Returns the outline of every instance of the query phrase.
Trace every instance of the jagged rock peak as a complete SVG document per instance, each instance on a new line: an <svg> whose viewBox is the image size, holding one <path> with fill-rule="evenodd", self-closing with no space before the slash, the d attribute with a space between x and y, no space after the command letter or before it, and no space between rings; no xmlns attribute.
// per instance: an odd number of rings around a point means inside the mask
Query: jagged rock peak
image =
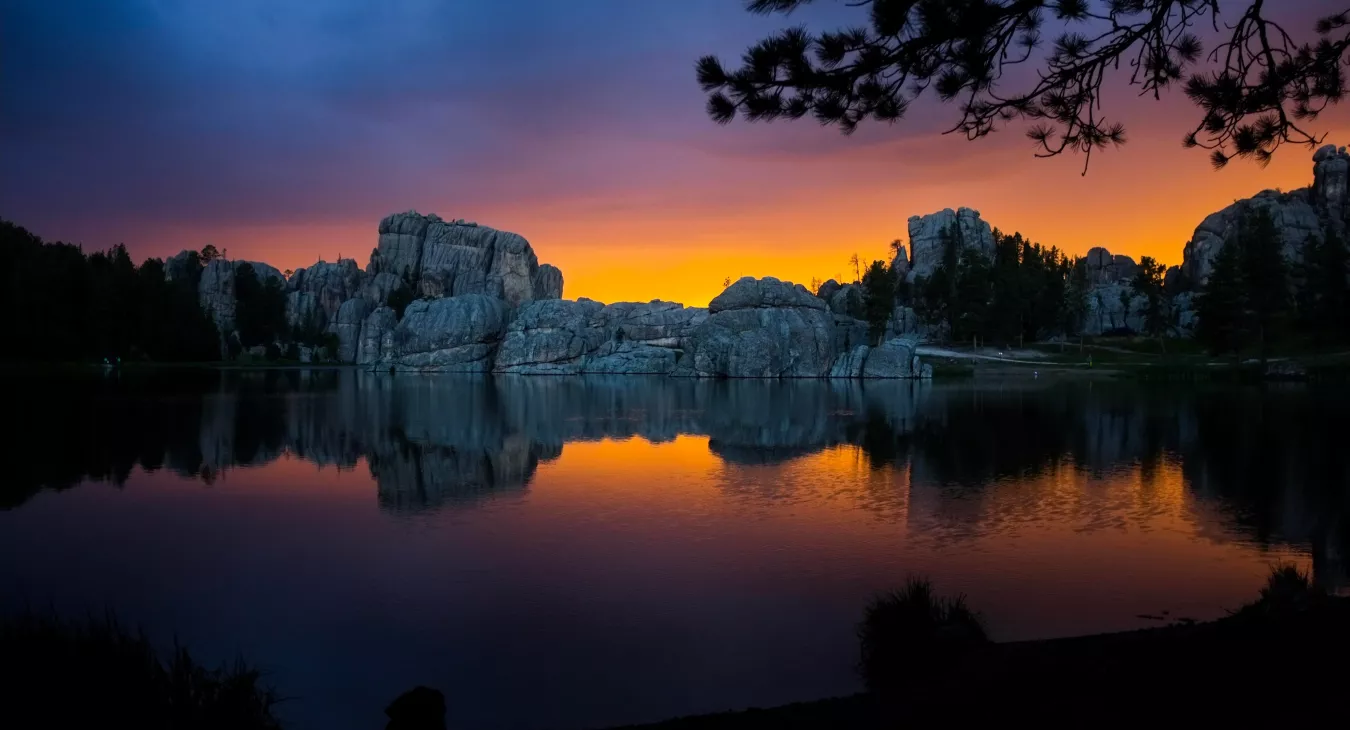
<svg viewBox="0 0 1350 730"><path fill-rule="evenodd" d="M962 207L955 210L947 209L928 215L911 217L908 221L911 257L907 279L911 281L920 276L930 276L941 265L945 251L944 233L950 228L956 237L957 245L962 249L974 249L993 259L995 246L992 228L989 223L983 220L979 212L970 208Z"/></svg>
<svg viewBox="0 0 1350 730"><path fill-rule="evenodd" d="M500 298L514 308L529 300L561 298L563 276L554 266L541 266L530 244L520 235L457 219L448 222L436 215L423 215L413 210L385 217L380 223L378 245L367 268L368 274L391 273L397 275L419 295L433 298L477 294Z"/></svg>

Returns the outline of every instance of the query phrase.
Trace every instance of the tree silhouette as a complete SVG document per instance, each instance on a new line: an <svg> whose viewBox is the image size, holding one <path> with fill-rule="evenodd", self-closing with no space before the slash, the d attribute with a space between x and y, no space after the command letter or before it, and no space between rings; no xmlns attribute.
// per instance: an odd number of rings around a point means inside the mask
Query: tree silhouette
<svg viewBox="0 0 1350 730"><path fill-rule="evenodd" d="M1322 139L1306 128L1329 105L1339 102L1347 88L1343 67L1350 45L1350 9L1326 16L1316 23L1317 42L1299 41L1265 13L1274 2L1254 0L1235 21L1222 21L1219 0L856 0L850 5L868 8L868 25L815 34L800 25L774 34L745 51L739 68L727 70L715 56L705 56L696 63L697 80L708 95L707 112L715 121L797 119L807 116L851 134L865 119L894 123L930 88L941 100L960 104L960 120L948 130L978 139L1017 119L1031 123L1027 135L1038 145L1038 157L1074 151L1086 154L1084 175L1094 150L1126 142L1125 126L1103 114L1103 88L1108 72L1126 67L1129 83L1155 98L1178 83L1199 112L1197 124L1184 137L1185 146L1209 149L1214 166L1222 168L1234 155L1266 163L1283 142L1316 146ZM754 14L788 13L814 0L747 0L747 9ZM1209 26L1221 39L1207 54L1193 27ZM1046 48L1044 35L1048 19L1065 27ZM1035 65L1034 74L1018 71Z"/></svg>
<svg viewBox="0 0 1350 730"><path fill-rule="evenodd" d="M1195 309L1198 320L1195 336L1216 354L1239 352L1246 340L1242 312L1244 304L1243 280L1239 250L1235 242L1222 246L1215 256L1209 276L1195 300Z"/></svg>
<svg viewBox="0 0 1350 730"><path fill-rule="evenodd" d="M873 344L879 344L884 337L887 325L892 315L896 294L896 273L882 261L877 260L872 263L862 277L861 283L864 290L863 300L865 317L869 327L869 334Z"/></svg>
<svg viewBox="0 0 1350 730"><path fill-rule="evenodd" d="M1143 297L1145 301L1143 315L1144 329L1148 335L1158 338L1160 347L1165 349L1163 337L1166 333L1169 323L1168 303L1164 291L1164 283L1165 267L1150 256L1142 256L1135 276L1131 283L1130 292Z"/></svg>
<svg viewBox="0 0 1350 730"><path fill-rule="evenodd" d="M1350 257L1342 240L1334 229L1328 229L1326 237L1311 239L1305 247L1301 272L1303 281L1299 291L1299 314L1303 328L1322 344L1347 341L1347 328L1350 324L1350 288L1347 284L1347 277L1350 273Z"/></svg>

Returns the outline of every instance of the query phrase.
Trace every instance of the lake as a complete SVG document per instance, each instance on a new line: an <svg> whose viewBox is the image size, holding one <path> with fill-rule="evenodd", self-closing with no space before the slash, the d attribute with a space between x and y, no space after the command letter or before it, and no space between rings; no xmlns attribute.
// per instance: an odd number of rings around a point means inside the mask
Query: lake
<svg viewBox="0 0 1350 730"><path fill-rule="evenodd" d="M965 593L998 642L1160 626L1158 617L1211 619L1252 599L1272 564L1294 560L1335 591L1346 590L1350 544L1350 391L1310 387L1153 387L1107 381L822 382L695 381L634 377L490 377L390 375L320 370L171 370L87 376L12 373L8 473L0 492L0 604L49 606L71 615L109 610L166 643L176 637L212 663L241 655L262 666L289 701L280 710L294 729L382 728L385 703L418 683L444 691L451 728L587 728L857 692L855 625L869 596L925 575L944 593Z"/></svg>

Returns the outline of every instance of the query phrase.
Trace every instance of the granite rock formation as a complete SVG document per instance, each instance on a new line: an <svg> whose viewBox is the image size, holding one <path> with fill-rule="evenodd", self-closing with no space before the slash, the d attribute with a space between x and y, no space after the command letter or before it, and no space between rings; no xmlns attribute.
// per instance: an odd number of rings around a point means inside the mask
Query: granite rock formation
<svg viewBox="0 0 1350 730"><path fill-rule="evenodd" d="M1192 282L1203 286L1212 269L1213 260L1226 241L1236 235L1244 215L1249 210L1261 208L1269 212L1281 236L1283 257L1292 264L1301 261L1304 246L1313 237L1324 237L1329 230L1344 231L1350 211L1350 193L1347 189L1347 176L1350 172L1350 157L1345 148L1326 145L1314 154L1314 178L1312 186L1288 192L1265 190L1250 198L1241 200L1205 218L1185 247L1182 269Z"/></svg>
<svg viewBox="0 0 1350 730"><path fill-rule="evenodd" d="M694 330L690 337L689 350L678 374L702 377L764 378L828 378L836 355L834 321L824 302L802 287L770 277L759 279L745 277L734 283L710 303L708 318Z"/></svg>
<svg viewBox="0 0 1350 730"><path fill-rule="evenodd" d="M447 222L434 215L426 216L410 211L386 217L380 224L378 245L367 268L367 274L391 273L399 277L419 295L434 298L476 294L502 299L511 307L537 299L557 298L562 293L562 274L554 267L541 268L530 244L519 235L459 220Z"/></svg>
<svg viewBox="0 0 1350 730"><path fill-rule="evenodd" d="M402 318L392 332L388 350L382 349L380 359L375 363L378 367L399 370L454 372L487 372L491 370L496 352L509 320L510 310L504 300L480 294L467 294L462 296L419 300L409 305Z"/></svg>
<svg viewBox="0 0 1350 730"><path fill-rule="evenodd" d="M986 221L982 220L978 211L962 207L957 210L947 209L928 215L911 217L908 222L910 257L905 280L912 282L919 277L928 277L942 264L945 251L944 232L951 230L959 251L972 247L992 260L994 255L995 245L992 228Z"/></svg>

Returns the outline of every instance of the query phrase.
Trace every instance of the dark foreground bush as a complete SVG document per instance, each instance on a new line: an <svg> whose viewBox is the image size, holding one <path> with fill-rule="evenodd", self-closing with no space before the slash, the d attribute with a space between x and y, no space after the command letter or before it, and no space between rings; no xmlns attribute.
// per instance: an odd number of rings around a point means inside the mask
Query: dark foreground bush
<svg viewBox="0 0 1350 730"><path fill-rule="evenodd" d="M271 712L278 699L271 689L261 685L259 672L240 661L229 667L209 669L196 663L185 648L177 647L169 657L163 659L143 634L129 632L113 620L66 621L50 614L28 613L0 619L0 702L5 718L3 726L17 728L136 728L140 730L274 730L281 727Z"/></svg>
<svg viewBox="0 0 1350 730"><path fill-rule="evenodd" d="M1236 615L1241 618L1258 618L1289 619L1325 607L1330 597L1325 590L1314 585L1308 573L1300 570L1296 565L1286 564L1273 567L1264 587L1260 589L1258 599L1240 609Z"/></svg>
<svg viewBox="0 0 1350 730"><path fill-rule="evenodd" d="M859 670L869 690L875 691L895 688L917 677L944 670L966 653L989 642L980 616L968 608L963 595L948 599L937 597L930 582L922 579L910 579L902 590L876 596L868 605L858 630L861 652Z"/></svg>

